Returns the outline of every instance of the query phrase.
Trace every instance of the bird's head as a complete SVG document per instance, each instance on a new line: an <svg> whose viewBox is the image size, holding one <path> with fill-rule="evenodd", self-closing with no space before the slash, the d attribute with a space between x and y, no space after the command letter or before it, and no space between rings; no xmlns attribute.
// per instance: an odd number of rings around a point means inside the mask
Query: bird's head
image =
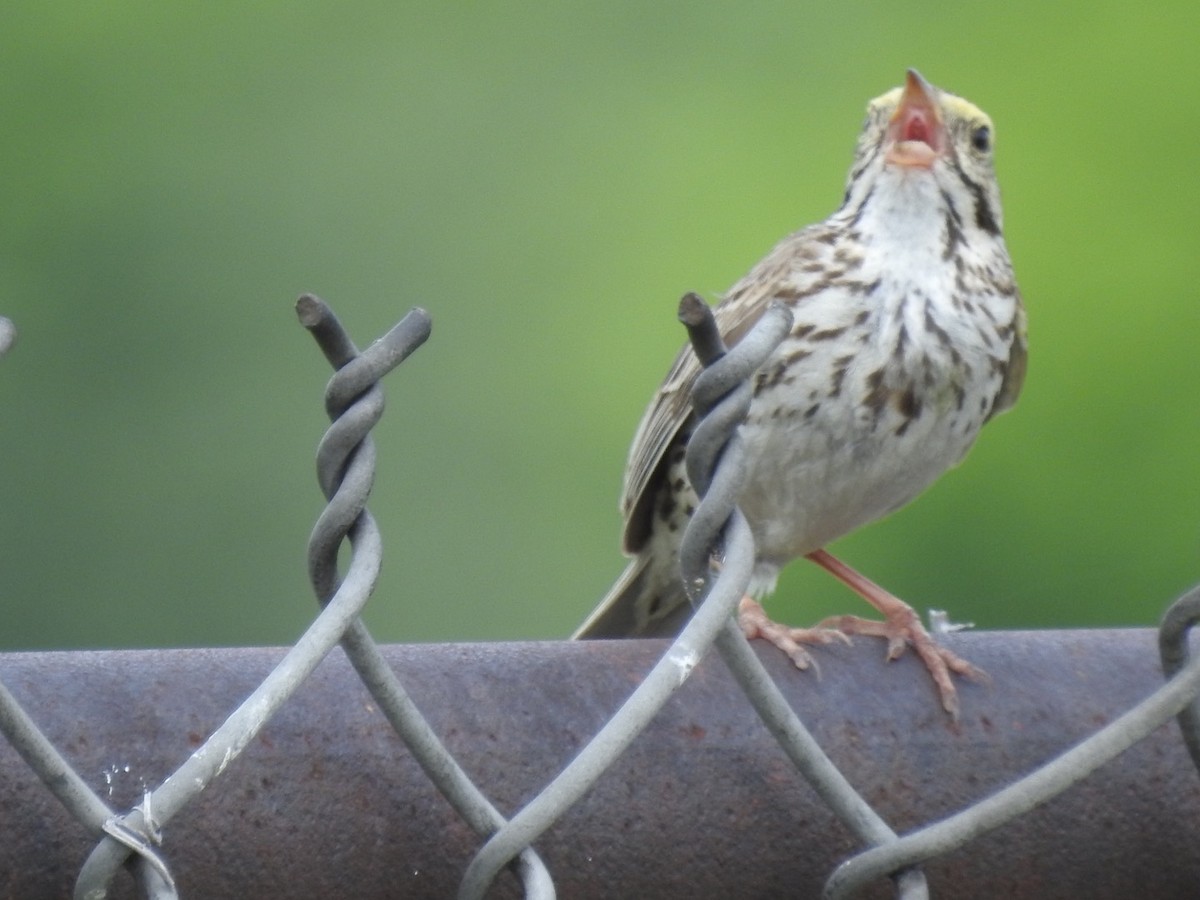
<svg viewBox="0 0 1200 900"><path fill-rule="evenodd" d="M993 165L993 125L989 116L969 101L931 85L914 69L908 70L905 83L870 102L847 185L846 204L857 194L863 199L883 174L899 179L929 177L935 181L943 194L961 200L966 212L973 210L972 220L979 228L998 235L1001 226L999 196Z"/></svg>

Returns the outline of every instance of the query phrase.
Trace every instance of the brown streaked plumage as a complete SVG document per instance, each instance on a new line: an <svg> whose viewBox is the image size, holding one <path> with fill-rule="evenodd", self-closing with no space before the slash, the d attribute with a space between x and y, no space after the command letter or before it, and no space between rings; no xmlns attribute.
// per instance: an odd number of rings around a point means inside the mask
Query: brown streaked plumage
<svg viewBox="0 0 1200 900"><path fill-rule="evenodd" d="M823 551L825 544L908 503L968 451L983 424L1015 403L1025 374L1025 317L1001 231L1002 217L992 162L992 122L963 98L936 89L911 70L905 84L870 103L841 206L831 217L785 238L726 295L714 313L726 343L736 344L774 299L788 303L794 312L793 330L755 376L753 399L742 433L747 452L747 482L739 501L754 533L758 557L749 591L755 598L771 592L781 566L803 554L832 572L884 612L883 624L842 616L835 624L842 631L886 636L892 656L911 643L931 670L948 711L958 709L950 671L970 674L973 668L933 642L909 607ZM683 470L684 449L692 429L688 392L700 368L689 348L681 351L639 425L631 448L621 505L625 518L624 549L634 560L576 637L662 635L676 632L690 611L678 575L678 542L697 501ZM798 642L828 641L829 629L792 629L776 625L748 598L739 616L747 635L769 638L804 668L810 659Z"/></svg>

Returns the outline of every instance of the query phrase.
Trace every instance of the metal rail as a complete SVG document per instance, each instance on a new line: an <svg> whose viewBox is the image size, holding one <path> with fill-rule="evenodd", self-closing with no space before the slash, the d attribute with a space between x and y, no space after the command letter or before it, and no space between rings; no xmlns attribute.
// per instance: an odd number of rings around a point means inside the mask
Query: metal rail
<svg viewBox="0 0 1200 900"><path fill-rule="evenodd" d="M430 783L339 650L334 652L277 713L223 775L222 790L207 792L166 826L171 868L182 896L452 897L479 841ZM719 658L710 655L628 750L537 844L563 897L819 896L829 872L862 846L797 774ZM910 657L888 664L875 641L828 649L822 679L794 670L781 655L762 648L761 661L849 782L901 833L951 814L1020 778L1119 716L1161 685L1154 631L966 633L943 639L991 673L991 686L962 685L963 718L954 726L939 709L922 668ZM1176 725L1171 722L1059 796L958 851L923 864L934 897L1194 897L1200 881L1200 784ZM519 808L599 730L668 646L660 641L389 646L382 654L463 768L503 811ZM0 654L0 679L85 780L115 808L129 808L179 764L181 742L197 747L284 656L284 649L231 649ZM95 838L65 811L8 743L0 742L0 863L5 897L66 896ZM516 879L505 873L487 896L520 896ZM854 896L889 897L886 880ZM113 896L133 896L129 883L117 883Z"/></svg>

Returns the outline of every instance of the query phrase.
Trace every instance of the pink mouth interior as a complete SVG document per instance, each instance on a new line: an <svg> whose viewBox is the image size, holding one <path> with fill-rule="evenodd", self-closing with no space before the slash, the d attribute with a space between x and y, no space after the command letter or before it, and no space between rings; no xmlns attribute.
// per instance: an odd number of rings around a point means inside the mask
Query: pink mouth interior
<svg viewBox="0 0 1200 900"><path fill-rule="evenodd" d="M924 112L918 109L910 109L907 113L901 131L900 139L904 141L917 141L924 143L932 148L934 143L931 137L933 130Z"/></svg>
<svg viewBox="0 0 1200 900"><path fill-rule="evenodd" d="M934 110L925 103L910 102L904 105L893 120L889 130L892 143L887 155L888 162L911 168L928 168L932 166L940 153L944 134Z"/></svg>

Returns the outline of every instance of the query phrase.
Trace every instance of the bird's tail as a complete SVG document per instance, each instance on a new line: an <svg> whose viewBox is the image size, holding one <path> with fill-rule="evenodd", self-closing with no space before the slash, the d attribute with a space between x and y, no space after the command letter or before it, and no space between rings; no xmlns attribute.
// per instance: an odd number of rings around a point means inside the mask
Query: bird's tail
<svg viewBox="0 0 1200 900"><path fill-rule="evenodd" d="M600 603L572 635L571 639L596 639L638 637L665 637L677 635L691 614L691 608L678 577L664 579L649 563L649 554L644 554L632 560Z"/></svg>

